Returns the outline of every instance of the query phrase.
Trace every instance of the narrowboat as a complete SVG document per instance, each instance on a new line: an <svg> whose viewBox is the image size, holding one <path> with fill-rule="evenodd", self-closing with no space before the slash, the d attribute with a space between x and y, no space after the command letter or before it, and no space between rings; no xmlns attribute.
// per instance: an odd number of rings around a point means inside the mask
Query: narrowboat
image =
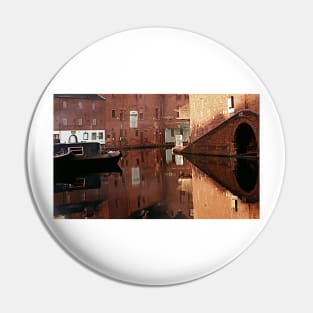
<svg viewBox="0 0 313 313"><path fill-rule="evenodd" d="M75 171L77 170L85 172L106 172L116 168L118 162L122 155L120 151L114 151L100 152L100 143L58 143L54 145L54 167L58 172L67 171Z"/></svg>

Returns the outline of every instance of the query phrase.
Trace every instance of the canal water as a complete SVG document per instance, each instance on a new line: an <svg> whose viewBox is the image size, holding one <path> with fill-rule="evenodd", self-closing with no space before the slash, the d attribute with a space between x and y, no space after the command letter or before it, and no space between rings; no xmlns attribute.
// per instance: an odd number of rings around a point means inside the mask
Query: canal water
<svg viewBox="0 0 313 313"><path fill-rule="evenodd" d="M119 167L112 172L90 173L64 179L55 179L54 186L54 217L58 219L149 219L242 219L256 219L260 217L259 206L259 167L258 160L253 160L219 157L197 156L187 157L173 154L172 149L161 149L143 149L123 151L123 156L119 161Z"/></svg>

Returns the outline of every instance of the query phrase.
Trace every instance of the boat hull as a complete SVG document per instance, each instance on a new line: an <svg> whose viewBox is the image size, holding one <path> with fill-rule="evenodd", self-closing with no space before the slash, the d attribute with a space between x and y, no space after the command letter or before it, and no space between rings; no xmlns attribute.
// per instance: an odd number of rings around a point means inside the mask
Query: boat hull
<svg viewBox="0 0 313 313"><path fill-rule="evenodd" d="M118 162L121 157L121 154L118 150L114 155L104 154L95 155L91 156L77 156L73 155L72 158L66 159L59 161L54 160L54 172L56 177L60 176L69 175L81 174L88 173L115 172L121 172L119 165L118 167Z"/></svg>

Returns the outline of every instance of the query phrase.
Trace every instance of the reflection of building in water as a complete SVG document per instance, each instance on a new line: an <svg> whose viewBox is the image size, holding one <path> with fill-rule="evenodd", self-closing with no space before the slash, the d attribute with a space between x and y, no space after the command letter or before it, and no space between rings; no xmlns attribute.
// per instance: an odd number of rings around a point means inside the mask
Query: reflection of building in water
<svg viewBox="0 0 313 313"><path fill-rule="evenodd" d="M126 156L120 160L120 165L123 170L123 175L118 179L108 178L108 186L110 218L127 218L135 211L140 210L153 205L161 201L163 193L163 174L162 172L164 160L159 149L155 149L153 150L138 150L128 151Z"/></svg>
<svg viewBox="0 0 313 313"><path fill-rule="evenodd" d="M193 218L192 188L191 171L191 165L188 160L184 160L182 156L172 155L172 162L168 162L164 174L164 194L170 216L174 217L178 215L185 218ZM168 157L169 152L167 152Z"/></svg>
<svg viewBox="0 0 313 313"><path fill-rule="evenodd" d="M195 167L194 166L192 173L193 200L194 208L194 218L211 219L236 219L234 218L242 219L253 218L251 219L259 218L259 208L257 203L244 203L239 197L235 196L225 188L223 188L212 179Z"/></svg>
<svg viewBox="0 0 313 313"><path fill-rule="evenodd" d="M192 156L191 161L197 166L193 166L192 175L194 214L194 218L259 218L259 171L257 161L247 160L238 160L231 158L203 157L196 156Z"/></svg>
<svg viewBox="0 0 313 313"><path fill-rule="evenodd" d="M105 173L100 174L98 182L92 175L86 178L78 177L71 183L71 191L68 184L64 188L59 185L54 196L55 215L59 218L126 218L130 217L139 218L259 218L259 177L258 162L250 160L231 158L205 157L196 155L188 156L189 160L180 155L173 155L172 150L152 149L143 149L139 150L128 150L119 162L120 166L123 170L123 174Z"/></svg>
<svg viewBox="0 0 313 313"><path fill-rule="evenodd" d="M175 161L175 156L171 154L171 160L166 159L166 155L164 150L156 149L150 150L134 150L128 151L126 156L120 160L120 165L123 170L122 177L118 174L110 175L101 174L101 187L97 189L78 190L55 193L55 201L54 206L78 204L85 205L91 207L93 202L97 209L93 216L88 216L91 218L126 218L146 210L156 218L188 218L192 217L192 197L191 174L191 166L189 162L180 158ZM87 211L82 207L79 213L62 214L69 218L81 218L86 217ZM98 201L102 203L94 203Z"/></svg>
<svg viewBox="0 0 313 313"><path fill-rule="evenodd" d="M259 165L257 160L252 160L232 158L210 157L205 157L196 155L188 156L188 159L205 174L212 178L221 185L228 189L232 193L239 196L244 202L254 203L259 202Z"/></svg>
<svg viewBox="0 0 313 313"><path fill-rule="evenodd" d="M247 160L238 160L231 158L219 158L192 156L191 160L195 165L184 158L178 158L168 150L152 149L154 150L131 150L124 158L120 160L120 164L123 169L123 175L104 173L100 174L100 183L95 185L95 180L87 180L84 185L84 178L76 178L71 191L64 191L59 187L54 196L55 214L57 218L126 218L130 217L141 218L259 218L259 189L258 166L255 162Z"/></svg>

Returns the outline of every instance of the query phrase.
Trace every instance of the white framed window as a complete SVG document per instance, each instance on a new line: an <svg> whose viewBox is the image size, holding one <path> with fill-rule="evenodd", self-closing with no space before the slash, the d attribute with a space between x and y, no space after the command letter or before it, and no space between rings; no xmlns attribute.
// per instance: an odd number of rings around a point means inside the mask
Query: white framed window
<svg viewBox="0 0 313 313"><path fill-rule="evenodd" d="M82 102L80 100L78 103L78 108L81 109L82 109Z"/></svg>
<svg viewBox="0 0 313 313"><path fill-rule="evenodd" d="M96 140L97 138L97 133L96 132L92 132L91 135L91 140Z"/></svg>
<svg viewBox="0 0 313 313"><path fill-rule="evenodd" d="M95 126L97 125L97 121L95 117L92 121L92 125Z"/></svg>
<svg viewBox="0 0 313 313"><path fill-rule="evenodd" d="M82 118L79 118L78 121L78 125L81 126L82 126L82 122L83 122Z"/></svg>
<svg viewBox="0 0 313 313"><path fill-rule="evenodd" d="M63 126L67 126L67 118L63 118L62 120Z"/></svg>
<svg viewBox="0 0 313 313"><path fill-rule="evenodd" d="M67 109L67 102L65 101L63 101L62 106L63 104L63 109Z"/></svg>
<svg viewBox="0 0 313 313"><path fill-rule="evenodd" d="M104 136L103 132L99 132L98 135L99 140L103 140Z"/></svg>
<svg viewBox="0 0 313 313"><path fill-rule="evenodd" d="M84 132L83 135L83 140L88 140L89 135L88 137L89 134L86 132Z"/></svg>
<svg viewBox="0 0 313 313"><path fill-rule="evenodd" d="M92 110L95 111L96 109L96 103L94 102L92 102Z"/></svg>
<svg viewBox="0 0 313 313"><path fill-rule="evenodd" d="M138 112L136 111L130 111L130 128L138 128Z"/></svg>
<svg viewBox="0 0 313 313"><path fill-rule="evenodd" d="M229 113L233 113L234 111L234 96L231 96L227 98L227 102L228 110Z"/></svg>

